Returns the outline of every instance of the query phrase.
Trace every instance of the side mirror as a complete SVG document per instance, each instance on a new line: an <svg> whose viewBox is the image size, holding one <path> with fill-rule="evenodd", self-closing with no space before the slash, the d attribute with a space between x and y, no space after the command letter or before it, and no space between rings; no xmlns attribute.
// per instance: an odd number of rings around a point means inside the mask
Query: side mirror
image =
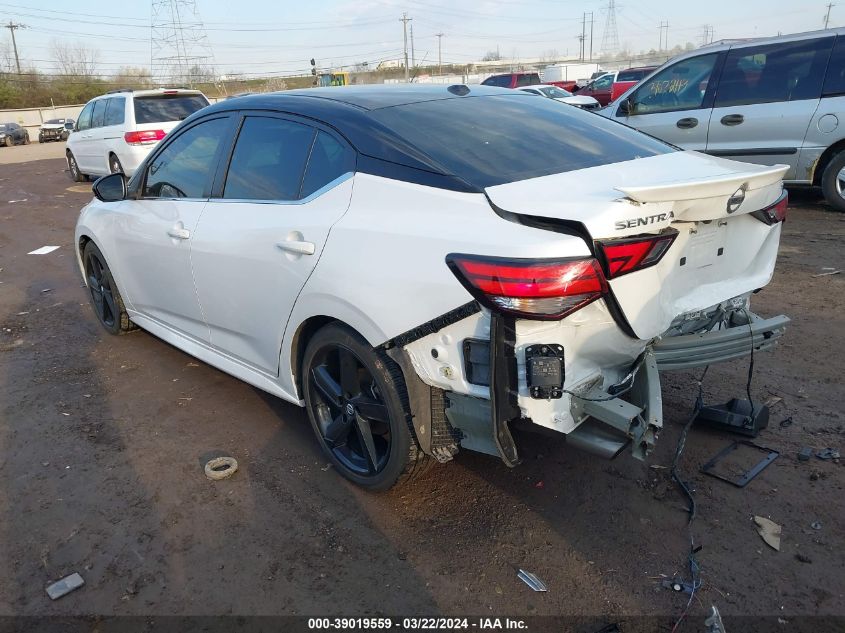
<svg viewBox="0 0 845 633"><path fill-rule="evenodd" d="M633 112L633 106L629 98L621 101L619 105L618 114L624 116L630 116Z"/></svg>
<svg viewBox="0 0 845 633"><path fill-rule="evenodd" d="M92 191L97 199L104 202L117 202L125 199L127 194L127 187L125 178L123 173L114 173L103 177L95 181L92 186Z"/></svg>

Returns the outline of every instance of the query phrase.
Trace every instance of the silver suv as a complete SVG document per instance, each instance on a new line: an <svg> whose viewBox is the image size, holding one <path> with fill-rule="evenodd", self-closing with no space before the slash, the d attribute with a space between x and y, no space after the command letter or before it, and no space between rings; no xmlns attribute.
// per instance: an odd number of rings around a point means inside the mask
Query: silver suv
<svg viewBox="0 0 845 633"><path fill-rule="evenodd" d="M790 168L785 177L786 184L821 186L827 201L838 210L845 211L845 27L787 36L728 42L708 46L672 59L601 111L604 115L682 147L737 160L768 165L785 164Z"/></svg>

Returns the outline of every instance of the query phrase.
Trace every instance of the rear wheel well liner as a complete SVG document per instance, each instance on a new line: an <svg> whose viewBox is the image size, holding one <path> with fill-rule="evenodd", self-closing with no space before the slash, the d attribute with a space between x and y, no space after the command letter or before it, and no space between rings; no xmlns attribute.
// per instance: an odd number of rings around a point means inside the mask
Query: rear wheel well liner
<svg viewBox="0 0 845 633"><path fill-rule="evenodd" d="M830 163L840 151L845 151L845 139L842 139L826 148L817 161L813 172L812 185L817 186L821 185L821 181L825 170Z"/></svg>
<svg viewBox="0 0 845 633"><path fill-rule="evenodd" d="M324 315L314 315L300 323L292 339L290 359L291 370L293 377L293 382L297 397L303 399L302 367L305 351L310 340L317 331L326 325L333 322L340 322L332 317Z"/></svg>

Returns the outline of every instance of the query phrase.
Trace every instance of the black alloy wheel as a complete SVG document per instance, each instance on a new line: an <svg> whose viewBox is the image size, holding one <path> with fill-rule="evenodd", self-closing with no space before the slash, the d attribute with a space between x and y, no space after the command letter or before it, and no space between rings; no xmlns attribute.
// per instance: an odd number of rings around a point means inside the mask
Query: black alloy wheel
<svg viewBox="0 0 845 633"><path fill-rule="evenodd" d="M384 490L418 475L433 461L422 453L411 433L407 411L407 396L401 371L386 355L373 349L359 334L339 323L332 323L322 328L312 336L305 351L301 372L304 395L310 421L322 447L339 473L356 484L371 490Z"/></svg>
<svg viewBox="0 0 845 633"><path fill-rule="evenodd" d="M121 297L109 268L101 252L93 242L89 242L85 247L82 257L86 281L92 301L92 306L98 319L105 329L113 334L120 334L131 331L137 327L130 321Z"/></svg>

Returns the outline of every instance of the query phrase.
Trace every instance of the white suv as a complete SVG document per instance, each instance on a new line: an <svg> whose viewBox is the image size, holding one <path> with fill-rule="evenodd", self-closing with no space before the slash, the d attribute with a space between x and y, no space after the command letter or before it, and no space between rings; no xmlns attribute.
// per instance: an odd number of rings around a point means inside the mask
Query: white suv
<svg viewBox="0 0 845 633"><path fill-rule="evenodd" d="M89 101L80 113L75 129L68 138L66 156L70 173L75 181L82 182L89 176L98 176L120 172L130 177L159 141L182 120L210 103L200 91L183 89L155 89L151 90L123 90L110 92Z"/></svg>

